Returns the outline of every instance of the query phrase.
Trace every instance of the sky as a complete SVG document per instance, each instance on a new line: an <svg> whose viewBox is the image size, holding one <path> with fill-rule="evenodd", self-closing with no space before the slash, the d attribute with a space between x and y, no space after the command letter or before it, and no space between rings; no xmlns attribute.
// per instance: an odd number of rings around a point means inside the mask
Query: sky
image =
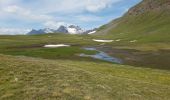
<svg viewBox="0 0 170 100"><path fill-rule="evenodd" d="M5 34L24 34L28 32L32 29L36 29L47 28L57 29L60 25L71 25L71 24L80 26L84 29L92 29L98 27L111 21L112 20L121 16L126 12L128 11L128 9L132 7L141 1L142 0L0 0L0 35Z"/></svg>

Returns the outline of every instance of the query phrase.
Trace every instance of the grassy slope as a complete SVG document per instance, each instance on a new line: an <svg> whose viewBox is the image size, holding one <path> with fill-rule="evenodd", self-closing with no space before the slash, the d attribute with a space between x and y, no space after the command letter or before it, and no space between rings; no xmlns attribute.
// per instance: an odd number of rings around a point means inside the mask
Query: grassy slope
<svg viewBox="0 0 170 100"><path fill-rule="evenodd" d="M132 48L140 45L148 47L151 45L159 46L162 45L169 47L170 43L170 15L170 11L169 7L167 10L166 6L168 6L169 5L165 3L170 1L166 0L150 0L152 3L151 4L156 5L156 6L157 7L152 10L148 10L150 9L146 7L146 8L143 13L137 14L135 13L143 10L138 10L141 9L143 7L148 6L147 2L148 0L143 0L145 1L141 3L134 7L127 13L122 17L111 22L101 27L95 35L99 37L97 38L104 38L117 40L115 39L120 39L122 40L118 42L114 42L113 45L130 46L132 45ZM138 40L137 41L136 43L131 43L129 42L134 40ZM163 6L160 10L158 5L167 5L165 6ZM129 13L131 10L131 16Z"/></svg>
<svg viewBox="0 0 170 100"><path fill-rule="evenodd" d="M124 40L131 40L135 39L139 41L140 42L144 42L148 43L153 42L170 42L169 40L170 36L169 34L170 30L169 28L170 26L170 15L164 15L164 12L162 15L162 13L158 15L159 14L155 13L148 12L148 13L141 15L135 16L125 17L122 22L120 22L118 26L115 29L109 30L109 36L112 35L115 37L113 38L120 38ZM120 34L121 33L123 34Z"/></svg>
<svg viewBox="0 0 170 100"><path fill-rule="evenodd" d="M130 100L134 99L143 100L168 100L170 97L170 75L169 71L157 70L150 69L136 68L129 66L117 65L106 63L99 63L82 61L60 60L49 60L32 58L24 57L16 57L10 56L0 55L0 99L5 100L24 100L22 99L31 100L29 99L48 100L46 99L55 100L57 99L62 100L106 100L112 100L113 98L117 100Z"/></svg>

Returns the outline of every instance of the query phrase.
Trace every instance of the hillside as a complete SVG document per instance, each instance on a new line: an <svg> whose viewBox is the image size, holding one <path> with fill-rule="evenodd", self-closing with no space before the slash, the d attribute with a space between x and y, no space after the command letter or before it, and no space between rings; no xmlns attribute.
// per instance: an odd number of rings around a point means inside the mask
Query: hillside
<svg viewBox="0 0 170 100"><path fill-rule="evenodd" d="M110 37L115 39L120 38L123 40L130 40L135 39L142 42L169 42L170 35L170 1L168 0L143 0L143 1L134 7L133 7L125 14L122 17L112 21L112 22L101 27L100 28L96 34L105 35L105 37Z"/></svg>

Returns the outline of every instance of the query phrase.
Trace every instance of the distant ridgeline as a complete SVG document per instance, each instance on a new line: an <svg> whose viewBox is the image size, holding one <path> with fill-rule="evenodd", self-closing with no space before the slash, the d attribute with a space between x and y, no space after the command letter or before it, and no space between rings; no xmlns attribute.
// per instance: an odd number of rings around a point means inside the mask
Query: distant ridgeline
<svg viewBox="0 0 170 100"><path fill-rule="evenodd" d="M96 30L97 29L88 30L84 30L78 26L74 25L66 26L61 25L58 29L54 29L46 28L37 30L33 29L28 33L27 32L28 35L41 34L54 33L58 33L73 34L90 34Z"/></svg>

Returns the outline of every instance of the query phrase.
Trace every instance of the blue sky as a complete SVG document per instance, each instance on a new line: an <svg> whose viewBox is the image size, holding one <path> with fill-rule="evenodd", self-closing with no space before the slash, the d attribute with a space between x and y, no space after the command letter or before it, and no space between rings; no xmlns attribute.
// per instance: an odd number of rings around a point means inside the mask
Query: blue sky
<svg viewBox="0 0 170 100"><path fill-rule="evenodd" d="M77 25L85 29L90 29L101 26L102 25L107 23L112 20L121 16L126 12L127 12L129 8L135 5L141 1L142 0L0 0L0 34L21 34L26 33L32 29L49 28L57 29L60 25L68 25L72 24Z"/></svg>

